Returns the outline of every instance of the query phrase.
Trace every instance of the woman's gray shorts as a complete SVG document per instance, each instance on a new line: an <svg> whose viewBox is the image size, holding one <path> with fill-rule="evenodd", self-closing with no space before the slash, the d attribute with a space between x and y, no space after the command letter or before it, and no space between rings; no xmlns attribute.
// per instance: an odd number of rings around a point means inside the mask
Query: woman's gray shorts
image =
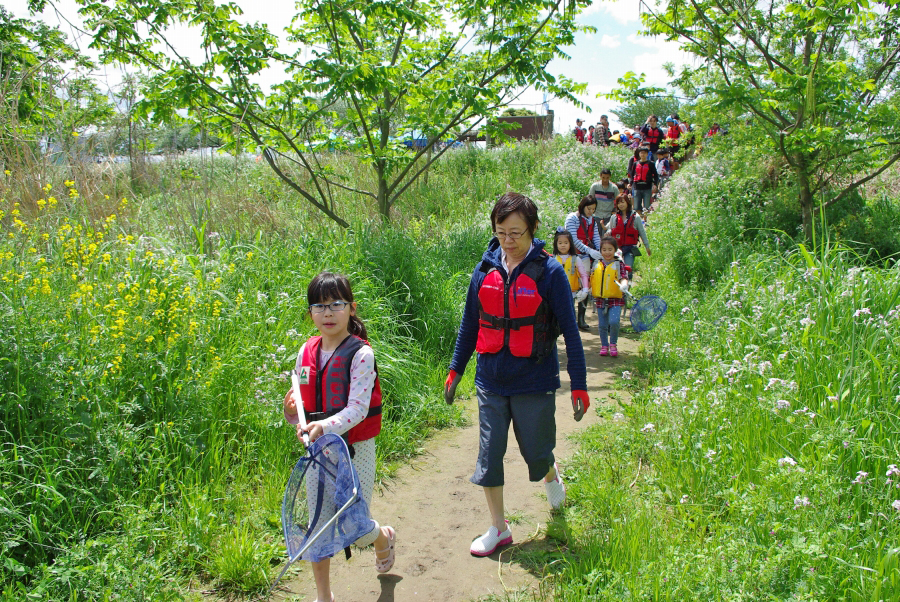
<svg viewBox="0 0 900 602"><path fill-rule="evenodd" d="M480 442L475 472L470 481L475 484L486 487L502 486L504 482L504 470L503 461L507 448L509 424L511 420L521 453L528 466L530 481L539 481L546 476L554 462L553 450L556 442L555 411L555 391L507 396L503 396L477 388L477 396L479 404Z"/></svg>

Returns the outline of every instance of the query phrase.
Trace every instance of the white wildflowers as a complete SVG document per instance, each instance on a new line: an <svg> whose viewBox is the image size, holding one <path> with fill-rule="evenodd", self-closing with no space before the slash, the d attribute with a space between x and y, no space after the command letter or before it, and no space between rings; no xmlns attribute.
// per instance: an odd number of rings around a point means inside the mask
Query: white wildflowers
<svg viewBox="0 0 900 602"><path fill-rule="evenodd" d="M632 378L632 374L631 372L626 370L622 372L622 378L625 380L631 380Z"/></svg>
<svg viewBox="0 0 900 602"><path fill-rule="evenodd" d="M862 471L858 471L856 478L851 481L851 484L864 484L869 474L868 472Z"/></svg>
<svg viewBox="0 0 900 602"><path fill-rule="evenodd" d="M797 462L793 458L789 457L784 457L777 461L779 466L790 466L792 467L797 465Z"/></svg>
<svg viewBox="0 0 900 602"><path fill-rule="evenodd" d="M655 424L651 423L646 423L643 428L642 426L641 432L646 434L650 434L656 432Z"/></svg>
<svg viewBox="0 0 900 602"><path fill-rule="evenodd" d="M810 506L811 503L808 497L804 496L798 496L800 495L794 497L794 508L797 509L803 507Z"/></svg>

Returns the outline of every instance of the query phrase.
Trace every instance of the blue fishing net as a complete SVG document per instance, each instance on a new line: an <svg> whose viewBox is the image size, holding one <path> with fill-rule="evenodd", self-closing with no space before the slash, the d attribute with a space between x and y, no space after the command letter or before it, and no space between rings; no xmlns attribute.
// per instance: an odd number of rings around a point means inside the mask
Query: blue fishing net
<svg viewBox="0 0 900 602"><path fill-rule="evenodd" d="M664 315L667 309L667 303L661 298L654 295L644 295L635 304L632 308L630 318L633 329L637 332L643 332L652 329Z"/></svg>
<svg viewBox="0 0 900 602"><path fill-rule="evenodd" d="M337 435L326 433L309 446L307 455L298 461L289 478L282 503L282 525L290 564L300 558L315 562L331 557L374 529L377 524L370 518L368 506L359 492L359 478L352 464L346 441Z"/></svg>

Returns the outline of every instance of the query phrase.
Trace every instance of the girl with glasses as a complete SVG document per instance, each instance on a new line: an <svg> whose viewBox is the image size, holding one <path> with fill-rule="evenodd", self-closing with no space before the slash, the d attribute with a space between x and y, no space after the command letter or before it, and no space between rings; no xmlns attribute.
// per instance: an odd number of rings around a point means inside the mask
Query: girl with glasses
<svg viewBox="0 0 900 602"><path fill-rule="evenodd" d="M348 278L343 275L323 272L312 278L307 291L310 317L320 334L312 337L300 348L295 367L300 379L300 399L296 399L290 389L284 399L284 414L287 421L295 426L299 440L305 432L313 442L325 433L333 433L343 436L351 449L352 462L359 476L361 494L370 508L374 488L376 461L375 438L381 430L381 390L373 351L366 340L366 328L356 313L357 308ZM394 565L396 536L393 527L374 524L372 531L355 542L360 548L374 543L376 571L387 573ZM335 601L330 586L330 558L311 563L317 590L317 602ZM307 424L305 428L299 425L299 411L306 412Z"/></svg>

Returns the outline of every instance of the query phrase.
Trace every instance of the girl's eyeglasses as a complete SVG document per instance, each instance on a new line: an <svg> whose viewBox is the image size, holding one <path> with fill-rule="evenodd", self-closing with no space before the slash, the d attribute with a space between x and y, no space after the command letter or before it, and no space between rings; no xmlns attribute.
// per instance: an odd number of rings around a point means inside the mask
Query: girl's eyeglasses
<svg viewBox="0 0 900 602"><path fill-rule="evenodd" d="M329 304L309 304L309 311L312 313L323 313L327 307L334 312L339 312L344 310L349 303L345 301L334 301Z"/></svg>

